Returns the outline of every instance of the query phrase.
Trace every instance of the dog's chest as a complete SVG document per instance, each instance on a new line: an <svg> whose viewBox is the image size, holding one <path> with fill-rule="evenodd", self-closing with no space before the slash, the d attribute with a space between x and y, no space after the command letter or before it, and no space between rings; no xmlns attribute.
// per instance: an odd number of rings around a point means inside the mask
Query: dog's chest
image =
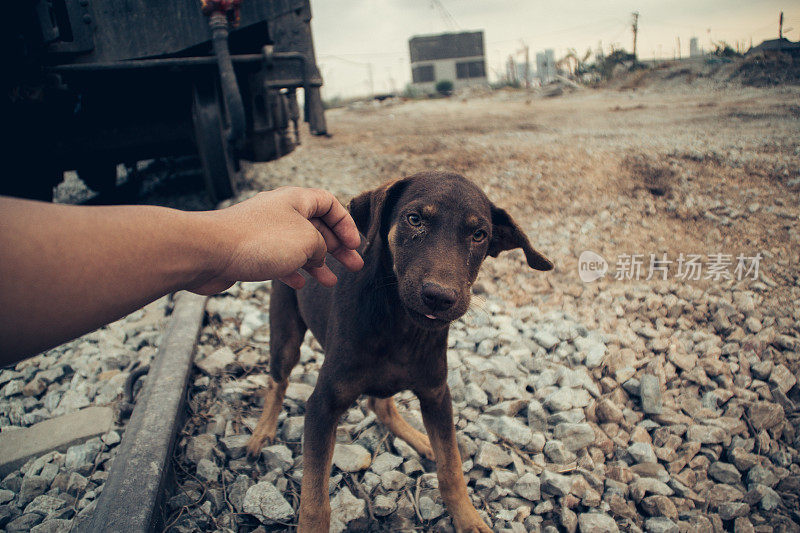
<svg viewBox="0 0 800 533"><path fill-rule="evenodd" d="M446 379L446 352L444 346L428 345L422 350L415 346L400 343L391 348L385 346L385 350L368 358L370 362L363 367L362 380L365 394L381 398L386 398L404 390L412 390L425 389L435 385Z"/></svg>
<svg viewBox="0 0 800 533"><path fill-rule="evenodd" d="M364 378L365 388L364 392L368 395L383 398L389 397L403 390L412 389L415 382L414 376L417 372L412 372L411 368L397 363L393 361L383 361L366 371Z"/></svg>

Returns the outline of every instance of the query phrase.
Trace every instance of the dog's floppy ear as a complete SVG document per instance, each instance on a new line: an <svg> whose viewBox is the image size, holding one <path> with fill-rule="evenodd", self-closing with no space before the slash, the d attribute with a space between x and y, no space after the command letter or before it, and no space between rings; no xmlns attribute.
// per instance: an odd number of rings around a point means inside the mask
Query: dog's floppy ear
<svg viewBox="0 0 800 533"><path fill-rule="evenodd" d="M500 252L517 248L522 248L529 266L535 270L546 271L553 269L553 264L546 258L532 247L527 237L518 225L506 211L493 205L491 209L492 225L492 236L487 254L496 258Z"/></svg>
<svg viewBox="0 0 800 533"><path fill-rule="evenodd" d="M360 233L366 236L369 232L372 197L375 191L366 191L353 198L348 205L348 209Z"/></svg>
<svg viewBox="0 0 800 533"><path fill-rule="evenodd" d="M379 235L382 225L388 222L388 218L395 203L407 185L408 179L403 178L391 181L376 189L364 192L352 199L349 204L348 209L359 230L366 238L368 243L372 243Z"/></svg>

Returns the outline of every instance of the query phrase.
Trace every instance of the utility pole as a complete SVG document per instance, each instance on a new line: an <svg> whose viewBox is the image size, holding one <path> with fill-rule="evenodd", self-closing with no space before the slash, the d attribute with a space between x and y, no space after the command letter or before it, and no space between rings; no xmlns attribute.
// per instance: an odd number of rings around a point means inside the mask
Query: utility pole
<svg viewBox="0 0 800 533"><path fill-rule="evenodd" d="M779 20L779 39L782 40L782 35L783 17L783 13L781 10Z"/></svg>
<svg viewBox="0 0 800 533"><path fill-rule="evenodd" d="M530 90L530 73L529 50L529 46L522 41L523 48L515 52L518 54L523 53L525 62L523 71L524 73L525 88Z"/></svg>
<svg viewBox="0 0 800 533"><path fill-rule="evenodd" d="M632 20L633 42L633 52L634 60L636 60L637 54L637 44L638 26L639 12L632 12Z"/></svg>
<svg viewBox="0 0 800 533"><path fill-rule="evenodd" d="M372 63L368 63L367 65L370 90L370 97L374 96L374 83L373 76Z"/></svg>
<svg viewBox="0 0 800 533"><path fill-rule="evenodd" d="M677 43L677 57L680 61L681 57L681 53L680 36L676 37Z"/></svg>

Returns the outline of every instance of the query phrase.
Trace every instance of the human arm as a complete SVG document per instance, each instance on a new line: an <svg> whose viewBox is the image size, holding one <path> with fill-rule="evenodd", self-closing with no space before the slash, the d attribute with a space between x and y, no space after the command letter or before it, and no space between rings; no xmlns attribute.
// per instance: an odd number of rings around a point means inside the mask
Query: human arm
<svg viewBox="0 0 800 533"><path fill-rule="evenodd" d="M260 194L239 204L218 211L188 212L153 206L67 206L0 197L0 365L8 364L80 335L123 316L168 293L183 289L209 295L223 290L236 281L279 279L298 289L305 282L298 269L304 268L324 285L332 285L337 279L324 264L326 251L351 270L358 270L364 263L355 250L361 240L351 217L340 203L327 191L288 187Z"/></svg>

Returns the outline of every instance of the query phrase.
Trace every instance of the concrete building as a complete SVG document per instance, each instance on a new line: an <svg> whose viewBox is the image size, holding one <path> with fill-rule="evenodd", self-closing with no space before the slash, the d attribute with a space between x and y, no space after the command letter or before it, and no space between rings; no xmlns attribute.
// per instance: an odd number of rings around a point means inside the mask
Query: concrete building
<svg viewBox="0 0 800 533"><path fill-rule="evenodd" d="M542 85L550 82L555 79L556 71L556 63L553 49L547 49L543 52L540 52L536 54L537 75Z"/></svg>
<svg viewBox="0 0 800 533"><path fill-rule="evenodd" d="M410 58L413 86L426 93L434 93L436 84L440 81L448 80L453 82L454 89L477 85L488 85L484 44L484 36L482 30L473 32L449 33L435 35L415 36L409 40Z"/></svg>
<svg viewBox="0 0 800 533"><path fill-rule="evenodd" d="M700 57L704 55L704 51L699 45L699 41L697 37L691 37L690 40L690 58Z"/></svg>

